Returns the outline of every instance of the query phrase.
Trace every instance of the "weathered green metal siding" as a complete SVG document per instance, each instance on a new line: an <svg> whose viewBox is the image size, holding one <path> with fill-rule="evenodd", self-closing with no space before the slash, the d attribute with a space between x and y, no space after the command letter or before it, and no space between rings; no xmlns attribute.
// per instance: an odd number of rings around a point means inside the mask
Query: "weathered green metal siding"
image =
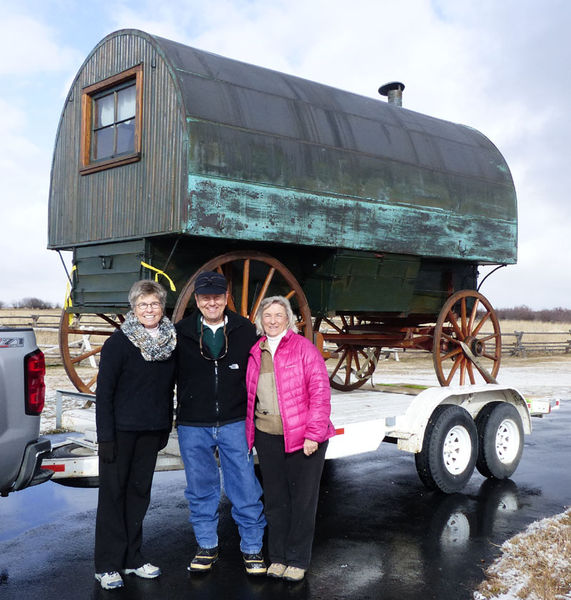
<svg viewBox="0 0 571 600"><path fill-rule="evenodd" d="M517 207L513 182L506 162L492 143L476 130L302 79L221 57L130 29L112 34L100 43L83 65L69 97L78 99L81 88L142 62L144 67L143 157L140 162L82 177L78 176L79 132L79 103L67 102L56 143L50 200L50 248L71 247L80 244L176 233L220 240L220 253L225 250L224 240L340 248L484 263L515 263L517 254Z"/></svg>

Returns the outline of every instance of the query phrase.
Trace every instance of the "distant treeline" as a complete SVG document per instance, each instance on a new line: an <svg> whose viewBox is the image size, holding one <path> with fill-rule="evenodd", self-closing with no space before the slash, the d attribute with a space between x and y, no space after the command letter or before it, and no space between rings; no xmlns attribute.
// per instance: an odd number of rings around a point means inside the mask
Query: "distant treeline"
<svg viewBox="0 0 571 600"><path fill-rule="evenodd" d="M24 298L18 301L15 301L11 303L6 303L0 300L0 309L7 308L15 308L38 309L51 309L60 308L61 305L44 301L38 298L32 297Z"/></svg>
<svg viewBox="0 0 571 600"><path fill-rule="evenodd" d="M494 309L499 319L506 320L517 320L560 323L562 322L571 323L571 309L559 307L551 309L534 310L525 305L507 308ZM30 297L8 304L0 300L0 308L53 309L61 308L61 305L44 301L38 298Z"/></svg>
<svg viewBox="0 0 571 600"><path fill-rule="evenodd" d="M499 319L504 320L508 319L559 323L563 322L567 323L571 322L571 309L559 307L551 309L534 310L525 305L509 308L494 309Z"/></svg>

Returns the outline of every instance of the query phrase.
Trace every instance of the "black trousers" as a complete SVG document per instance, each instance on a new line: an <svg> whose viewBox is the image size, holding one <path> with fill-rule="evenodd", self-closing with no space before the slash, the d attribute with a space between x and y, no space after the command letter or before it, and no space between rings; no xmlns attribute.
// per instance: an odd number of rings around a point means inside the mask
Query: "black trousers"
<svg viewBox="0 0 571 600"><path fill-rule="evenodd" d="M146 562L141 553L142 537L142 523L150 502L151 486L162 432L149 431L139 432L126 432L116 431L116 460L112 463L99 462L99 489L95 538L95 569L97 573L116 571L128 568L138 568Z"/></svg>
<svg viewBox="0 0 571 600"><path fill-rule="evenodd" d="M258 455L263 484L265 513L268 525L268 552L271 562L307 569L310 563L320 483L328 442L320 443L317 451L310 456L305 456L302 450L291 453L285 453L283 436L269 434L256 430L255 435L255 447Z"/></svg>

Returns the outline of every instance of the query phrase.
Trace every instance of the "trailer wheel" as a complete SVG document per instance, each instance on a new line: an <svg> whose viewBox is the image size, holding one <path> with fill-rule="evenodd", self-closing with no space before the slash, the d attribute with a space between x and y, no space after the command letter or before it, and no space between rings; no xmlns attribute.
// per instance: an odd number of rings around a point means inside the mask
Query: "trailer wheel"
<svg viewBox="0 0 571 600"><path fill-rule="evenodd" d="M198 275L205 271L217 271L225 276L228 282L229 299L228 304L229 308L248 318L253 322L260 303L266 296L281 295L286 297L290 300L294 313L299 317L298 327L308 339L313 340L313 330L310 309L305 295L296 278L287 267L274 257L257 251L235 251L218 256L208 261L189 278L178 298L173 312L172 321L176 322L183 318L189 303L193 302L194 294L194 284Z"/></svg>
<svg viewBox="0 0 571 600"><path fill-rule="evenodd" d="M414 456L418 474L422 482L430 489L437 489L445 493L454 493L460 491L468 481L473 473L477 458L478 436L476 426L469 413L461 406L444 404L437 407L434 411L429 420L425 431L422 450Z"/></svg>
<svg viewBox="0 0 571 600"><path fill-rule="evenodd" d="M516 469L522 456L524 435L521 416L515 407L511 404L500 402L494 402L484 406L476 418L476 423L478 434L479 450L476 465L479 472L485 477L491 477L497 479L505 479L510 477Z"/></svg>
<svg viewBox="0 0 571 600"><path fill-rule="evenodd" d="M475 385L477 378L491 384L499 371L501 356L501 334L499 322L490 302L479 292L472 290L462 290L453 294L443 306L434 329L433 342L433 363L438 380L442 386L452 385L454 378L461 385L470 383ZM483 325L491 325L492 332L482 333Z"/></svg>

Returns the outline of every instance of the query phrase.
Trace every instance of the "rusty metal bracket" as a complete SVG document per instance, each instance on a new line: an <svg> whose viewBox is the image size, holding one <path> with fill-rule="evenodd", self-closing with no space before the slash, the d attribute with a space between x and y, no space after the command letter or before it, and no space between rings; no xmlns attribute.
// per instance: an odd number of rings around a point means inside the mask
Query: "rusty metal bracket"
<svg viewBox="0 0 571 600"><path fill-rule="evenodd" d="M470 360L475 366L482 376L487 383L498 384L497 380L491 375L481 363L481 360L475 356L469 347L466 343L462 341L458 341L464 353Z"/></svg>

